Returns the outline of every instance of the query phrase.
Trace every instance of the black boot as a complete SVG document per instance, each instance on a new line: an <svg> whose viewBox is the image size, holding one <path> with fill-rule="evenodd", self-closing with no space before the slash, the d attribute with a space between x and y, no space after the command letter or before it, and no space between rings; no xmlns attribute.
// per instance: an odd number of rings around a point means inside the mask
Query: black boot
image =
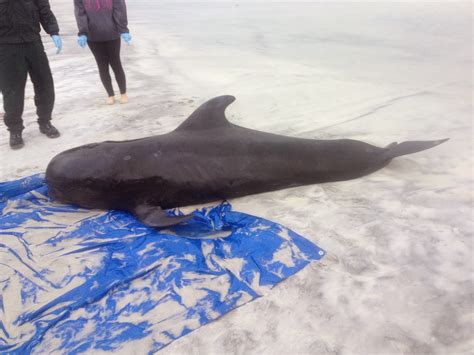
<svg viewBox="0 0 474 355"><path fill-rule="evenodd" d="M24 143L21 132L10 132L10 147L15 150L17 149L21 149L24 145Z"/></svg>
<svg viewBox="0 0 474 355"><path fill-rule="evenodd" d="M50 123L49 122L45 124L41 124L39 127L40 132L46 135L47 137L52 138L56 138L60 136L60 134L58 130Z"/></svg>

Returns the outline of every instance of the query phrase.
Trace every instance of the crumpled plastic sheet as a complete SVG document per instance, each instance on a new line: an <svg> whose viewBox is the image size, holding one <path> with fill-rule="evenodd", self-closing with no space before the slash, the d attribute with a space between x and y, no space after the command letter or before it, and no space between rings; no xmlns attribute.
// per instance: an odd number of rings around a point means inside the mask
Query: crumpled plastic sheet
<svg viewBox="0 0 474 355"><path fill-rule="evenodd" d="M0 184L0 353L83 353L111 351L151 353L159 350L176 339L218 318L228 312L260 296L277 284L324 255L324 251L297 234L273 222L232 210L231 205L225 202L214 207L196 211L193 219L185 225L162 231L146 227L128 213L117 211L88 210L57 203L48 198L44 175L35 175L19 180ZM167 213L178 214L177 209Z"/></svg>

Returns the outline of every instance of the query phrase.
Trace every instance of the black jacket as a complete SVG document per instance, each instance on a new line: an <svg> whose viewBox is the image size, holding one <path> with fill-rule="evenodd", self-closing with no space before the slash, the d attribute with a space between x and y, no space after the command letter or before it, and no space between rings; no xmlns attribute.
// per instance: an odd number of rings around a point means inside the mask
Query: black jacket
<svg viewBox="0 0 474 355"><path fill-rule="evenodd" d="M44 30L51 35L57 35L59 31L58 23L53 13L50 8L49 0L0 0L0 44L5 44L31 42L40 39L41 24Z"/></svg>

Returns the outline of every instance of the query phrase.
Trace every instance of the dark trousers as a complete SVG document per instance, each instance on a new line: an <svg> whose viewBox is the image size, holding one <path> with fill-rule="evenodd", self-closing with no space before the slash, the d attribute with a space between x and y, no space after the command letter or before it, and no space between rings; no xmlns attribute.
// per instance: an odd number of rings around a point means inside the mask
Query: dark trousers
<svg viewBox="0 0 474 355"><path fill-rule="evenodd" d="M35 95L34 99L37 110L38 122L41 125L48 123L51 119L55 99L54 84L48 59L42 43L39 39L38 41L16 44L0 44L0 90L3 95L4 112L5 110L4 120L7 127L11 132L20 132L24 129L22 116L24 108L25 89L28 73L33 84Z"/></svg>
<svg viewBox="0 0 474 355"><path fill-rule="evenodd" d="M89 42L88 44L94 56L97 63L101 80L109 96L114 96L114 92L111 77L109 71L109 66L112 68L121 94L126 93L126 77L122 66L120 57L121 39L109 41L101 42Z"/></svg>

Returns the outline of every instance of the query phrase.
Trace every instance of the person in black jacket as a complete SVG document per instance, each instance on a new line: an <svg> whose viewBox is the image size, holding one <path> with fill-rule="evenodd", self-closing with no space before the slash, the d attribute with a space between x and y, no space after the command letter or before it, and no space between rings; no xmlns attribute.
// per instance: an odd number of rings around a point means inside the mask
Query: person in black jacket
<svg viewBox="0 0 474 355"><path fill-rule="evenodd" d="M121 93L120 103L124 104L128 102L125 74L121 62L120 53L121 41L120 36L129 45L131 38L128 27L128 21L125 0L74 0L75 11L75 15L79 31L78 36L78 43L83 48L88 44L96 60L98 67L101 80L107 92L108 96L106 103L110 105L115 104L115 95L109 71L109 66L112 68Z"/></svg>
<svg viewBox="0 0 474 355"><path fill-rule="evenodd" d="M4 121L10 133L10 147L17 150L24 145L22 134L24 128L22 117L23 112L26 81L29 74L33 84L40 132L51 138L59 137L59 132L51 123L55 97L53 80L48 60L40 37L41 25L46 32L51 35L59 53L62 47L57 20L51 10L49 0L0 0L0 90L3 95L4 113Z"/></svg>

